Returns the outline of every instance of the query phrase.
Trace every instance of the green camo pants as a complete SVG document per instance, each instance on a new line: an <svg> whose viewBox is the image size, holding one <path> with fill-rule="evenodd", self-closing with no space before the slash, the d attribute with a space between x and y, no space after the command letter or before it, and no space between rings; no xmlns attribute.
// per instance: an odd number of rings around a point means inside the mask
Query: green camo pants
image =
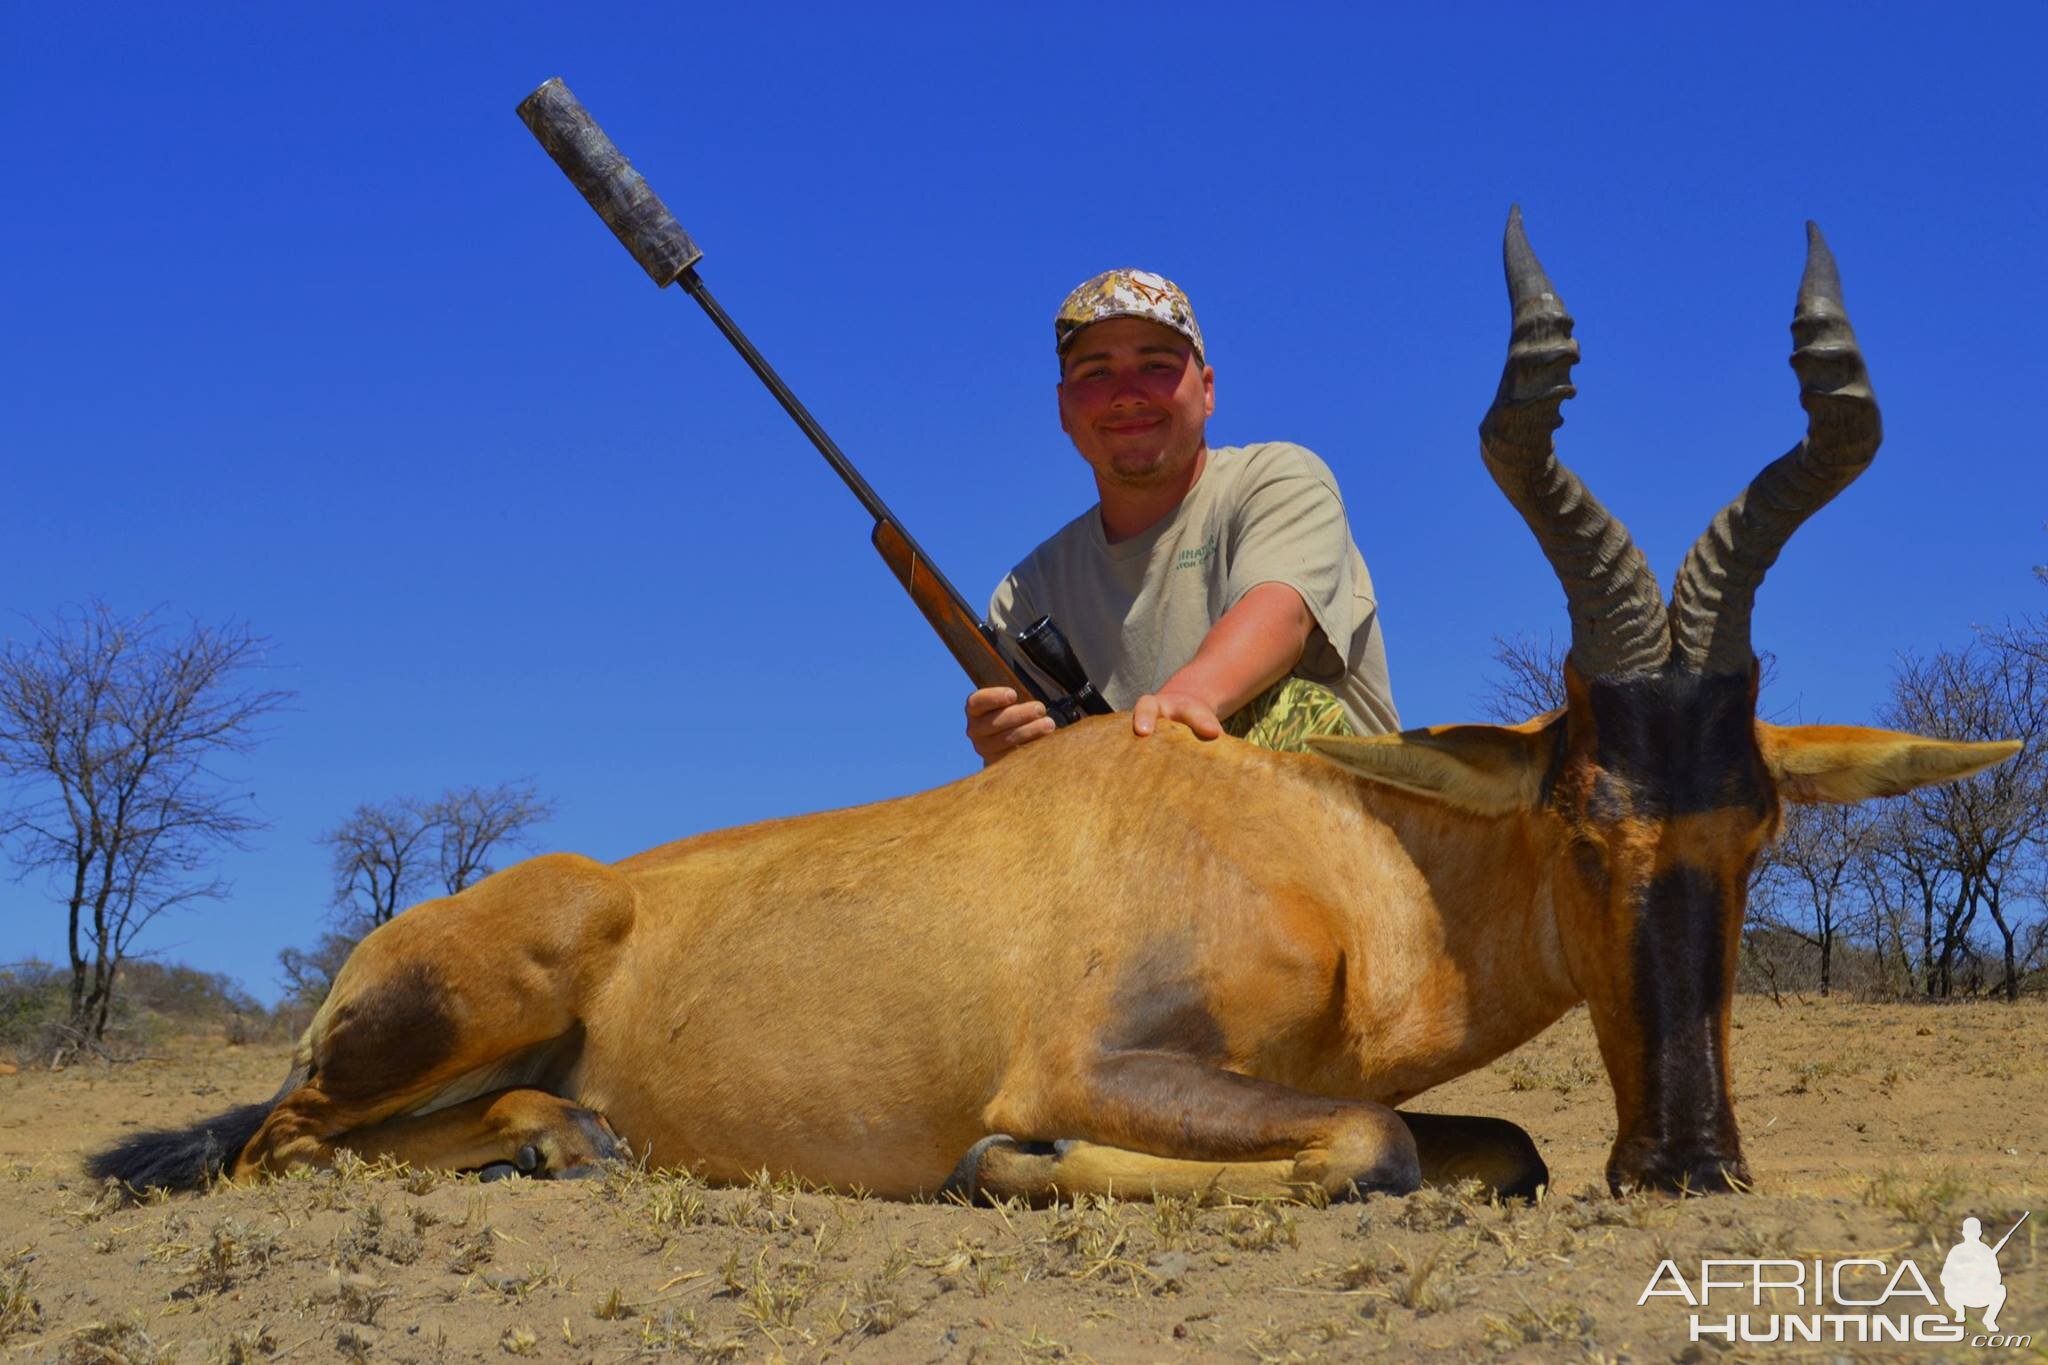
<svg viewBox="0 0 2048 1365"><path fill-rule="evenodd" d="M1325 735L1346 736L1354 734L1339 698L1328 688L1289 675L1247 703L1224 722L1225 732L1263 748L1277 751L1306 752L1308 737Z"/></svg>

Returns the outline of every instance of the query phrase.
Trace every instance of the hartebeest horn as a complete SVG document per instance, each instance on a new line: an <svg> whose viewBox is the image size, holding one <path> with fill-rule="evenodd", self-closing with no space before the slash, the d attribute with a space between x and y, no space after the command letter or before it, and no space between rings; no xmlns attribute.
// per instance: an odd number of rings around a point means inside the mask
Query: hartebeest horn
<svg viewBox="0 0 2048 1365"><path fill-rule="evenodd" d="M1770 464L1714 520L1688 554L1676 577L1672 602L1674 663L1709 674L1743 672L1754 666L1749 629L1756 590L1793 531L1868 467L1882 438L1881 421L1858 345L1843 305L1836 263L1816 225L1809 221L1807 258L1792 326L1795 348L1790 361L1801 381L1801 402L1809 417L1807 437L1789 453Z"/></svg>
<svg viewBox="0 0 2048 1365"><path fill-rule="evenodd" d="M1552 433L1561 423L1560 404L1575 393L1568 374L1578 358L1572 320L1529 247L1518 206L1510 212L1504 247L1506 275L1513 309L1512 341L1498 393L1480 428L1482 454L1491 475L1534 532L1545 555L1565 589L1572 626L1571 662L1586 676L1659 667L1666 661L1669 645L1664 604L1657 581L1623 525L1603 508L1577 476L1556 459Z"/></svg>

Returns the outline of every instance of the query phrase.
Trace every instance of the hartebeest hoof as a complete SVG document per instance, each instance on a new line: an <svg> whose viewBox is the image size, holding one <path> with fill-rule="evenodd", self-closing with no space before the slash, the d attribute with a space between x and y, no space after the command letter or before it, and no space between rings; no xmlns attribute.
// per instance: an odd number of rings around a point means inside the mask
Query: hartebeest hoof
<svg viewBox="0 0 2048 1365"><path fill-rule="evenodd" d="M510 1178L514 1176L533 1176L540 1172L541 1155L535 1145L527 1144L520 1147L512 1161L491 1163L483 1167L477 1172L482 1181L491 1182Z"/></svg>
<svg viewBox="0 0 2048 1365"><path fill-rule="evenodd" d="M1690 1195L1748 1192L1753 1186L1745 1161L1739 1154L1731 1157L1709 1152L1664 1152L1618 1149L1610 1159L1607 1170L1609 1186L1616 1194L1631 1188Z"/></svg>
<svg viewBox="0 0 2048 1365"><path fill-rule="evenodd" d="M552 1179L578 1179L594 1177L602 1173L602 1163L624 1157L626 1149L600 1114L586 1108L570 1107L563 1111L562 1118L568 1121L566 1125L556 1125L541 1136L539 1145L542 1170Z"/></svg>
<svg viewBox="0 0 2048 1365"><path fill-rule="evenodd" d="M1528 1133L1513 1122L1493 1117L1437 1114L1397 1111L1415 1139L1424 1182L1434 1185L1451 1185L1472 1179L1499 1198L1533 1200L1549 1182L1548 1168Z"/></svg>
<svg viewBox="0 0 2048 1365"><path fill-rule="evenodd" d="M1296 1159L1288 1182L1308 1192L1318 1188L1332 1201L1354 1200L1382 1194L1398 1197L1412 1193L1423 1184L1421 1168L1412 1151L1397 1151L1382 1154L1362 1169L1352 1168L1349 1174L1342 1174L1330 1162L1326 1153L1306 1150Z"/></svg>
<svg viewBox="0 0 2048 1365"><path fill-rule="evenodd" d="M580 1179L602 1174L602 1163L623 1156L626 1149L600 1114L537 1091L507 1093L492 1109L490 1118L510 1140L522 1139L509 1160L488 1163L478 1170L484 1180L500 1180L516 1175L553 1179Z"/></svg>
<svg viewBox="0 0 2048 1365"><path fill-rule="evenodd" d="M970 1202L993 1202L1045 1186L1062 1144L1042 1142L1022 1142L1006 1134L992 1134L976 1142L960 1159L939 1192L942 1197L951 1196Z"/></svg>

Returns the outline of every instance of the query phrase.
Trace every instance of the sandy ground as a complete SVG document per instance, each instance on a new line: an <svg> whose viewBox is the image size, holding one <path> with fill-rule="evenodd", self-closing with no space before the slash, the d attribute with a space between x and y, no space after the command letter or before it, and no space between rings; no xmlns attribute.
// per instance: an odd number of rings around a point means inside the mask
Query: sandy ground
<svg viewBox="0 0 2048 1365"><path fill-rule="evenodd" d="M1939 1008L1743 998L1736 1011L1737 1105L1758 1192L1707 1199L1609 1198L1599 1180L1614 1117L1589 1026L1579 1011L1503 1062L1426 1097L1416 1107L1508 1116L1531 1130L1553 1168L1553 1192L1536 1205L1498 1207L1452 1190L1320 1208L1288 1203L1216 1208L1100 1202L1035 1211L896 1204L803 1192L765 1179L750 1188L710 1188L687 1177L621 1169L601 1182L499 1182L357 1167L136 1206L95 1188L77 1172L80 1154L135 1125L181 1122L269 1094L285 1070L286 1049L190 1040L142 1062L0 1076L0 1357L9 1360L626 1360L644 1356L932 1361L1383 1358L1620 1359L2038 1359L2048 1354L2048 1273L2039 1254L2048 1195L2048 1008L1986 1004ZM1673 1294L1636 1302L1664 1258L1696 1289L1702 1258L1880 1258L1886 1269L1853 1271L1845 1284L1869 1288L1910 1258L1933 1287L1964 1215L1977 1215L1994 1241L2026 1209L2035 1212L2000 1256L2008 1299L1999 1327L2034 1338L2028 1346L1752 1345L1689 1341L1689 1308ZM1787 1290L1751 1310L1746 1291L1719 1290L1709 1313L1799 1311ZM1892 1308L1941 1312L1911 1298Z"/></svg>

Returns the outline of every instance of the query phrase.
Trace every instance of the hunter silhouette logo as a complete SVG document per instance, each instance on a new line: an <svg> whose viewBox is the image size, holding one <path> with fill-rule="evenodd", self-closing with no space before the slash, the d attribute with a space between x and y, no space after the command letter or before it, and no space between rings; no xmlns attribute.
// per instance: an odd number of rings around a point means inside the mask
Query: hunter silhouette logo
<svg viewBox="0 0 2048 1365"><path fill-rule="evenodd" d="M1995 1245L1987 1247L1982 1240L1980 1219L1967 1217L1962 1224L1961 1239L1949 1251L1940 1275L1943 1297L1958 1322L1965 1321L1968 1309L1983 1309L1981 1323L1988 1332L1998 1332L1997 1314L2005 1303L2006 1295L1997 1258L2006 1243L2030 1214L2026 1211Z"/></svg>

